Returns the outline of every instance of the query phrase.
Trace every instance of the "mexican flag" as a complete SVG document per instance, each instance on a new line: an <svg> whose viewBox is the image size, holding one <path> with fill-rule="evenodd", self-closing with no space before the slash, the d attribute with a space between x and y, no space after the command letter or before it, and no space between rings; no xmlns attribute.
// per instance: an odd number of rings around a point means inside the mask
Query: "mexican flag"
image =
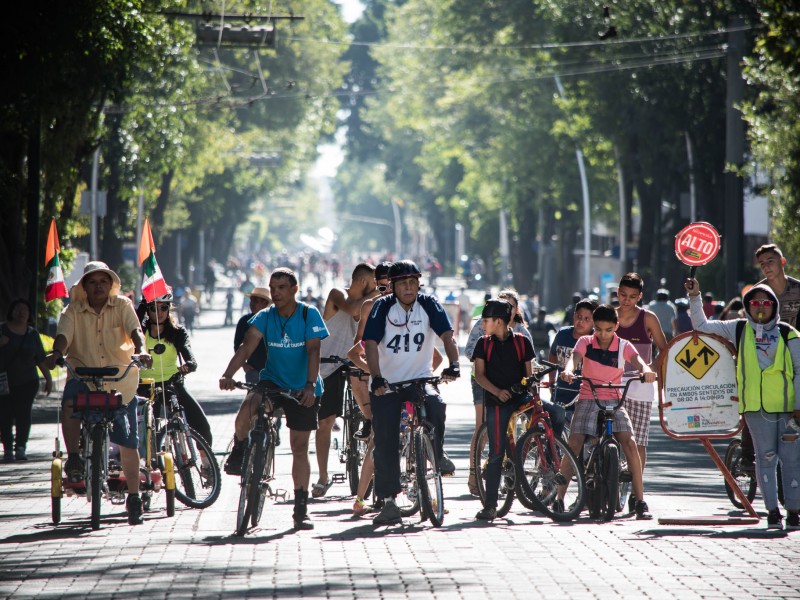
<svg viewBox="0 0 800 600"><path fill-rule="evenodd" d="M142 285L142 294L147 302L152 302L156 298L165 294L169 291L160 269L155 258L155 247L148 218L145 218L139 250L139 262L144 268L144 277Z"/></svg>
<svg viewBox="0 0 800 600"><path fill-rule="evenodd" d="M68 292L66 287L62 270L60 266L59 255L60 249L55 218L52 219L46 246L45 259L45 266L49 269L45 295L46 302L59 298L68 297Z"/></svg>

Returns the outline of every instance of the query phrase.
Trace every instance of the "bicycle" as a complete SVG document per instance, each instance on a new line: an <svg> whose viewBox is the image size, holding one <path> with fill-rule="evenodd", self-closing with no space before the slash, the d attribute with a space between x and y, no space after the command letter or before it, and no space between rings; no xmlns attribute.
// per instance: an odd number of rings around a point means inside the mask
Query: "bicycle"
<svg viewBox="0 0 800 600"><path fill-rule="evenodd" d="M613 435L614 414L624 404L631 382L644 380L643 376L632 378L623 384L597 383L587 377L577 376L573 381L588 382L594 401L600 409L597 419L597 434L590 443L585 464L586 503L590 517L594 519L600 518L605 521L611 520L616 512L623 510L625 506L621 503L620 488L621 477L621 456L624 456L620 445ZM596 389L606 389L623 390L615 406L605 406L598 398ZM626 487L627 481L623 481L623 488Z"/></svg>
<svg viewBox="0 0 800 600"><path fill-rule="evenodd" d="M122 381L133 366L142 366L138 360L133 359L121 376L115 377L120 371L117 367L73 367L62 358L58 362L59 366L65 366L72 376L90 386L89 391L78 393L73 399L73 412L80 417L80 449L85 470L84 479L80 481L71 481L63 476L63 456L56 438L56 447L51 465L51 497L53 522L57 525L61 519L61 498L66 494L85 493L91 505L90 523L93 530L99 529L102 497L108 497L113 504L125 504L126 480L116 468L110 471L109 450L109 434L116 412L124 408L122 395L113 390L109 392L103 391L104 384ZM139 467L144 473L144 480L140 483L149 502L149 491L160 491L162 484L162 473L154 464L152 428L152 406L145 404L144 411L145 428L144 437L144 467ZM168 516L174 516L174 502L175 494L174 481L169 474L173 458L167 453L161 453L165 468L165 476Z"/></svg>
<svg viewBox="0 0 800 600"><path fill-rule="evenodd" d="M401 493L396 500L402 517L408 517L420 512L422 521L429 520L434 527L440 527L443 523L445 513L441 471L435 451L435 430L427 418L425 403L427 386L432 386L438 394L437 385L443 381L441 377L427 377L387 384L392 392L403 394L409 391L413 392L413 396L405 401L400 427Z"/></svg>
<svg viewBox="0 0 800 600"><path fill-rule="evenodd" d="M298 400L290 390L276 388L272 390L260 383L233 382L237 388L256 392L261 394L255 425L249 434L249 442L242 466L242 472L235 535L244 536L248 528L248 520L251 527L257 526L262 514L266 496L274 497L278 495L272 489L270 484L275 479L275 443L277 435L276 419L272 413L273 401L282 398L297 402Z"/></svg>
<svg viewBox="0 0 800 600"><path fill-rule="evenodd" d="M219 497L221 489L221 473L212 449L204 437L188 425L186 414L179 402L174 384L183 381L183 375L178 373L165 382L156 384L152 379L150 395L156 402L160 401L157 432L158 447L170 452L174 461L174 471L180 484L176 489L176 498L187 507L202 509L212 505Z"/></svg>
<svg viewBox="0 0 800 600"><path fill-rule="evenodd" d="M503 517L508 513L516 495L525 508L532 510L538 510L537 506L530 499L517 482L517 475L515 465L516 446L517 442L531 426L530 416L538 398L538 388L535 394L524 404L514 411L510 417L506 432L508 452L504 457L501 467L501 473L500 486L498 490L498 500L497 517ZM490 455L488 448L488 425L484 422L479 428L475 440L475 447L472 452L474 460L472 467L478 487L478 495L484 507L486 502L485 475ZM523 388L517 388L514 393L523 393ZM547 373L553 370L548 368Z"/></svg>
<svg viewBox="0 0 800 600"><path fill-rule="evenodd" d="M515 444L509 433L509 445L513 450L515 458L513 462L515 488L521 503L528 508L542 513L555 521L564 522L574 520L580 513L585 503L585 489L584 472L577 458L564 440L553 433L550 417L544 407L538 389L544 386L543 377L561 367L543 360L545 368L524 379L518 388L519 392L526 389L531 395L531 401L524 407L529 411L527 427ZM573 472L569 482L560 471L563 461L568 461ZM557 498L558 486L565 486L568 494L561 499ZM514 497L506 501L509 508ZM569 483L574 483L571 493Z"/></svg>
<svg viewBox="0 0 800 600"><path fill-rule="evenodd" d="M341 446L334 440L334 448L338 450L340 463L345 465L345 474L333 473L330 480L334 483L344 483L345 476L349 482L351 495L357 495L361 468L367 453L368 444L366 440L354 439L353 434L360 429L364 421L364 416L355 399L350 382L350 377L365 378L369 376L366 372L358 368L348 359L335 356L320 359L320 363L339 364L345 368L345 386L344 391L342 439Z"/></svg>

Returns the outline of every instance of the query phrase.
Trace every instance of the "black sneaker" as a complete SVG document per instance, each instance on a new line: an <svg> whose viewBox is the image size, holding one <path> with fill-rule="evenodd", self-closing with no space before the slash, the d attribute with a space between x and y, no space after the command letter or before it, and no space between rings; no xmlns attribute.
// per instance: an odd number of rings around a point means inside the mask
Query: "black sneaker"
<svg viewBox="0 0 800 600"><path fill-rule="evenodd" d="M775 529L779 530L783 529L782 516L778 508L768 511L767 524L767 529Z"/></svg>
<svg viewBox="0 0 800 600"><path fill-rule="evenodd" d="M649 520L653 518L649 511L649 508L646 502L642 500L638 500L635 504L635 512L637 520Z"/></svg>
<svg viewBox="0 0 800 600"><path fill-rule="evenodd" d="M70 454L64 466L64 469L67 474L69 481L76 482L83 480L84 476L84 464L81 458L76 454Z"/></svg>
<svg viewBox="0 0 800 600"><path fill-rule="evenodd" d="M394 501L390 499L386 499L382 508L378 515L373 518L373 525L385 525L398 524L402 522L402 516L399 508Z"/></svg>
<svg viewBox="0 0 800 600"><path fill-rule="evenodd" d="M800 512L790 510L787 517L786 524L786 530L796 530L800 529Z"/></svg>
<svg viewBox="0 0 800 600"><path fill-rule="evenodd" d="M246 440L242 441L234 440L234 444L224 466L224 470L228 475L241 476L242 472L242 466L246 450L248 445Z"/></svg>
<svg viewBox="0 0 800 600"><path fill-rule="evenodd" d="M485 507L476 514L475 517L477 520L492 521L497 517L497 512L496 508L490 507Z"/></svg>
<svg viewBox="0 0 800 600"><path fill-rule="evenodd" d="M129 494L126 501L126 507L128 514L128 525L137 525L142 524L144 520L143 513L143 505L141 497L137 494L135 495Z"/></svg>
<svg viewBox="0 0 800 600"><path fill-rule="evenodd" d="M559 499L555 499L553 502L551 509L552 513L563 513L565 512L565 508L563 500Z"/></svg>
<svg viewBox="0 0 800 600"><path fill-rule="evenodd" d="M353 438L359 440L363 441L367 441L371 434L371 420L363 420L358 430L353 434Z"/></svg>
<svg viewBox="0 0 800 600"><path fill-rule="evenodd" d="M20 461L27 461L28 459L26 452L26 448L24 446L20 446L15 448L15 460Z"/></svg>
<svg viewBox="0 0 800 600"><path fill-rule="evenodd" d="M302 515L297 515L293 516L293 522L295 530L314 530L314 525L307 514Z"/></svg>
<svg viewBox="0 0 800 600"><path fill-rule="evenodd" d="M440 460L439 465L440 471L443 476L452 476L455 472L456 468L452 460L448 457L446 453L442 453L444 454Z"/></svg>

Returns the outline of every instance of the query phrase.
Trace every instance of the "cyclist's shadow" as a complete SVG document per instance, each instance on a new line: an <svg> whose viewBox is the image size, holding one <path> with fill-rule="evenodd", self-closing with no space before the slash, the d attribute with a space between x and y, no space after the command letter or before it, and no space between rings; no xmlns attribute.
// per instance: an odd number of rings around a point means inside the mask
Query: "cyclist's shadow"
<svg viewBox="0 0 800 600"><path fill-rule="evenodd" d="M349 541L368 538L382 538L388 536L413 534L430 528L429 524L413 520L413 518L405 518L401 524L376 526L370 522L360 523L356 526L347 530L327 535L318 536L317 539L328 541Z"/></svg>
<svg viewBox="0 0 800 600"><path fill-rule="evenodd" d="M296 535L297 530L290 528L284 531L276 532L269 535L258 535L265 530L257 527L251 529L243 536L239 536L232 532L226 535L211 536L207 536L200 541L209 546L234 545L252 545L266 543L282 539L288 535Z"/></svg>

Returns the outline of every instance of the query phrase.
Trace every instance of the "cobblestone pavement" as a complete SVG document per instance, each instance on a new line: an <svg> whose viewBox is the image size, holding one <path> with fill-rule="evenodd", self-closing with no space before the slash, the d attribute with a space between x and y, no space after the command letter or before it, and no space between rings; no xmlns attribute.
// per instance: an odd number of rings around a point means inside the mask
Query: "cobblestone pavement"
<svg viewBox="0 0 800 600"><path fill-rule="evenodd" d="M145 597L360 598L536 598L800 598L800 532L767 531L765 521L753 526L668 526L621 517L607 524L590 521L585 514L575 523L557 524L516 504L507 517L488 525L474 520L480 502L466 493L468 446L474 415L467 378L442 388L448 404L447 450L458 467L456 476L445 480L447 515L440 530L410 517L400 527L374 528L368 518L352 518L348 484L335 484L324 499L310 501L314 531L293 532L289 445L278 447L278 487L290 491L285 499L267 503L260 526L243 538L233 536L238 493L237 479L225 475L220 499L203 511L179 507L174 518L165 516L163 493L158 494L143 526L128 527L123 508L106 503L100 531L91 531L85 498L64 499L62 523L56 528L50 521L49 459L56 430L56 402L50 398L37 402L29 462L4 464L0 470L0 596L19 598ZM720 476L698 442L672 441L661 432L654 412L646 485L650 507L656 517L742 515L728 502ZM187 379L187 385L205 405L214 431L214 448L221 463L232 433L232 418L241 394L220 392L215 383L231 353L233 328L218 328L222 313L206 312L192 338L201 370ZM343 472L333 451L330 462L333 472ZM755 507L764 511L759 497Z"/></svg>

